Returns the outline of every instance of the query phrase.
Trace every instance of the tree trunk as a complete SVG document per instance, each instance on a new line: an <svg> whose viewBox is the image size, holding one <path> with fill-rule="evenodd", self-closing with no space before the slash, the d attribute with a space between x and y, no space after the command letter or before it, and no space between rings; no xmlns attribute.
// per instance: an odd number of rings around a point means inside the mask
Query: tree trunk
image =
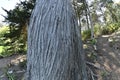
<svg viewBox="0 0 120 80"><path fill-rule="evenodd" d="M85 8L85 14L87 22L87 29L90 29L89 24L90 26L89 21L89 17L88 16L90 15L87 15L91 13L88 13L88 5L86 1L87 0L83 0L84 2L83 1Z"/></svg>
<svg viewBox="0 0 120 80"><path fill-rule="evenodd" d="M88 4L89 3L85 0L87 11L88 17L89 15L89 20L91 28L91 39L94 39L94 27L92 18Z"/></svg>
<svg viewBox="0 0 120 80"><path fill-rule="evenodd" d="M80 30L77 24L77 22L74 11L71 4L70 0L37 0L36 3L35 9L33 11L31 18L30 24L28 30L28 42L27 65L27 80L87 80L87 77L85 67L84 57L81 39L80 32Z"/></svg>

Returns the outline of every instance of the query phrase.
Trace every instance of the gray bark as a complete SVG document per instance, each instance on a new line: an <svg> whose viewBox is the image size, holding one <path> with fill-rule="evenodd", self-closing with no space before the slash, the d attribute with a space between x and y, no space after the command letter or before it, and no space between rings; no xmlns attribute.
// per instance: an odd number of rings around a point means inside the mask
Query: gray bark
<svg viewBox="0 0 120 80"><path fill-rule="evenodd" d="M85 67L84 57L81 39L80 32L80 30L77 24L77 22L73 8L72 8L70 0L37 0L36 3L36 5L34 9L31 17L30 24L28 30L28 43L27 62L27 76L26 80L87 80L87 77Z"/></svg>

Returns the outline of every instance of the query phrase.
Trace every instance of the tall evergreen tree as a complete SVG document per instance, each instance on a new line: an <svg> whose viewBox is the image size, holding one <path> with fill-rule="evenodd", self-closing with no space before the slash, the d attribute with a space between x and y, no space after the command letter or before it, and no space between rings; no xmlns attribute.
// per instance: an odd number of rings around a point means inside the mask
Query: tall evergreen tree
<svg viewBox="0 0 120 80"><path fill-rule="evenodd" d="M11 47L6 50L9 50L14 52L12 53L17 53L21 52L19 53L23 52L26 46L27 36L27 25L29 21L30 17L32 11L34 6L35 0L24 0L26 1L21 1L21 2L16 4L16 6L13 10L9 10L9 11L3 8L3 9L7 14L7 16L4 16L5 20L4 22L6 22L10 25L8 26L10 29L10 33L7 33L3 36L7 38L6 39L10 38L11 40L6 44L7 46L10 45Z"/></svg>

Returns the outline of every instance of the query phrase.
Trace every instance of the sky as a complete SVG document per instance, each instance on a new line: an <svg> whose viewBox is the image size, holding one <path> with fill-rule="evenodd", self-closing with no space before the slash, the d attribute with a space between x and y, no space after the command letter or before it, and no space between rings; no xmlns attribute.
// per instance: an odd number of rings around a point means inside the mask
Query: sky
<svg viewBox="0 0 120 80"><path fill-rule="evenodd" d="M2 15L6 15L6 13L2 10L1 6L2 7L8 10L13 9L14 9L14 8L17 2L18 4L19 0L0 0L0 22L1 24L4 19L1 15L2 13ZM112 0L116 2L116 3L120 1L120 0ZM25 0L20 0L23 1Z"/></svg>
<svg viewBox="0 0 120 80"><path fill-rule="evenodd" d="M120 0L112 0L116 3L120 2Z"/></svg>

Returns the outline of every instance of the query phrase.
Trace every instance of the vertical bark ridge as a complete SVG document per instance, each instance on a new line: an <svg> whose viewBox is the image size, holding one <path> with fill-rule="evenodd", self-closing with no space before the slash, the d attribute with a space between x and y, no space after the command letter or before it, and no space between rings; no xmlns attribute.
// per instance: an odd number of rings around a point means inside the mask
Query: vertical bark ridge
<svg viewBox="0 0 120 80"><path fill-rule="evenodd" d="M27 71L28 75L27 80L81 80L82 73L81 66L82 63L79 61L82 61L80 57L81 57L81 43L79 42L80 40L80 32L77 23L76 24L77 20L75 18L74 12L72 9L72 8L71 4L69 0L37 0L36 3L36 5L33 13L32 14L30 23L28 31L28 50L27 61L28 59Z"/></svg>

